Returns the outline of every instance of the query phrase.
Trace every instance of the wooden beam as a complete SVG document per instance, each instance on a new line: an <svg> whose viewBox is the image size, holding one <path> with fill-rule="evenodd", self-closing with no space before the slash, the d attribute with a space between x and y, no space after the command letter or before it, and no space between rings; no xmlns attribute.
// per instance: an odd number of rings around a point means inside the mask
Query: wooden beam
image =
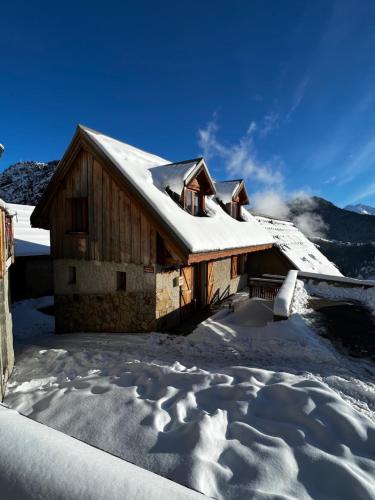
<svg viewBox="0 0 375 500"><path fill-rule="evenodd" d="M188 255L188 264L196 263L200 262L220 259L237 255L256 252L266 250L272 248L273 244L266 244L262 245L258 245L247 247L236 248L227 250L209 252L195 253Z"/></svg>

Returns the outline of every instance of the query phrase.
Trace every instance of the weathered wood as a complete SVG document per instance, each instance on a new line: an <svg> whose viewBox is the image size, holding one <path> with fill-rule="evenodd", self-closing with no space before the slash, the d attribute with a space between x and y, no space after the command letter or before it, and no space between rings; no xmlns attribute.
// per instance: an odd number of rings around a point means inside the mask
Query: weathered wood
<svg viewBox="0 0 375 500"><path fill-rule="evenodd" d="M188 264L199 262L207 261L212 260L229 257L233 255L238 255L248 253L256 252L272 248L273 244L266 244L262 245L256 245L248 247L235 248L221 251L213 252L206 252L200 253L190 254L188 258Z"/></svg>

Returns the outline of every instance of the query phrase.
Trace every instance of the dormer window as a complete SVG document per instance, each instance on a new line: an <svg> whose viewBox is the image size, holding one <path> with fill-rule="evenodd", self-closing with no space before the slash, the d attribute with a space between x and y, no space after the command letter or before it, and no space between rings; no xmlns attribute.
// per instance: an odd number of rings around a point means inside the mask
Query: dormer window
<svg viewBox="0 0 375 500"><path fill-rule="evenodd" d="M196 216L205 216L205 197L216 194L215 186L203 158L198 158L181 162L158 166L151 169L153 181L160 189L164 189L175 202L191 215Z"/></svg>
<svg viewBox="0 0 375 500"><path fill-rule="evenodd" d="M204 214L205 197L204 193L191 189L185 189L185 202L184 207L191 215L198 216Z"/></svg>
<svg viewBox="0 0 375 500"><path fill-rule="evenodd" d="M241 206L248 204L249 202L244 183L243 179L238 179L236 180L220 181L216 183L216 189L217 193L216 196L217 200L221 205L224 210L234 219L242 222Z"/></svg>

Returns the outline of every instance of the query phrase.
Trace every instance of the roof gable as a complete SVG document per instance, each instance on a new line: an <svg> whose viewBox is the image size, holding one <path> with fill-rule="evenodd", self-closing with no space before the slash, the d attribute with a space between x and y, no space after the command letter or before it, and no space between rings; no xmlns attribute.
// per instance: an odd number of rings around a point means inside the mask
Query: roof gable
<svg viewBox="0 0 375 500"><path fill-rule="evenodd" d="M162 186L154 181L153 170L167 164L165 159L145 152L85 127L79 126L73 139L46 191L32 215L32 226L43 227L43 220L47 220L49 204L52 198L71 163L71 158L83 147L96 155L110 171L113 176L132 193L153 218L173 240L184 255L195 253L210 252L250 247L267 244L272 245L273 240L252 216L245 223L235 220L223 210L215 200L208 198L206 205L207 217L194 217L177 205ZM188 184L196 176L203 172L209 183L213 183L204 160L199 158L199 162L195 163L187 168L181 167L184 172L184 183ZM178 166L190 162L182 162Z"/></svg>
<svg viewBox="0 0 375 500"><path fill-rule="evenodd" d="M216 196L220 202L226 204L232 202L237 202L241 204L241 205L245 205L249 203L249 199L248 197L243 179L233 180L221 181L215 182Z"/></svg>

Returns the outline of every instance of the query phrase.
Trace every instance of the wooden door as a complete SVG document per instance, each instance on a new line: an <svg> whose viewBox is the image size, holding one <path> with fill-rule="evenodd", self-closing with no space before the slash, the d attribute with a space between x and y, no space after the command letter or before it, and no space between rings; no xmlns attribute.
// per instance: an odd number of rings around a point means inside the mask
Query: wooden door
<svg viewBox="0 0 375 500"><path fill-rule="evenodd" d="M215 262L211 261L207 263L207 304L211 304L213 300L214 296L214 263Z"/></svg>
<svg viewBox="0 0 375 500"><path fill-rule="evenodd" d="M183 319L192 312L194 304L194 271L192 266L181 267L182 284L180 288L180 301L181 319Z"/></svg>

